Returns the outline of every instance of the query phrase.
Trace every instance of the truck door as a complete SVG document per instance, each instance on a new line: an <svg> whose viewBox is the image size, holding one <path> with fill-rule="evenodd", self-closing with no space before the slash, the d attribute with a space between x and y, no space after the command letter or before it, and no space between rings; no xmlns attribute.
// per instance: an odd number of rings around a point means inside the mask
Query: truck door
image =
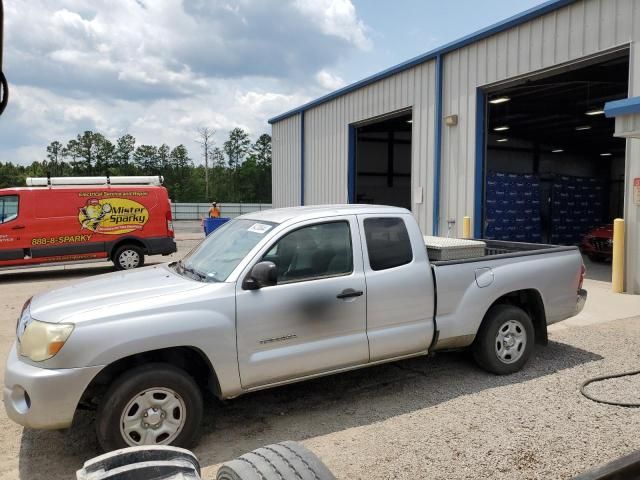
<svg viewBox="0 0 640 480"><path fill-rule="evenodd" d="M431 343L433 332L434 288L432 276L422 235L416 222L410 214L404 215L362 215L358 218L363 235L365 252L364 258L367 287L367 332L369 340L371 362L426 351Z"/></svg>
<svg viewBox="0 0 640 480"><path fill-rule="evenodd" d="M256 261L268 260L277 264L278 284L256 290L242 290L242 281L250 267L239 280L237 288L237 333L238 359L242 387L246 388L293 379L341 368L367 363L369 359L368 343L366 333L366 305L367 297L359 232L355 216L332 217L330 221L313 221L300 223L270 244Z"/></svg>
<svg viewBox="0 0 640 480"><path fill-rule="evenodd" d="M26 228L23 218L25 215L21 208L19 195L15 194L5 194L0 196L0 267L4 264L16 264L18 260L23 260L25 250L28 246L24 238L24 232Z"/></svg>

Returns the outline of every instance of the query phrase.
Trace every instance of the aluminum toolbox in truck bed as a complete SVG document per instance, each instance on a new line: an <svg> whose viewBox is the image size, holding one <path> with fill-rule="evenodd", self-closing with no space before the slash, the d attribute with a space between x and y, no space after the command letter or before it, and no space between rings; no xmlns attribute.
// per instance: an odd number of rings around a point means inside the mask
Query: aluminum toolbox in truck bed
<svg viewBox="0 0 640 480"><path fill-rule="evenodd" d="M424 236L424 241L427 249L429 260L434 261L460 260L470 258L481 257L485 255L486 243L482 241L453 238L429 236Z"/></svg>

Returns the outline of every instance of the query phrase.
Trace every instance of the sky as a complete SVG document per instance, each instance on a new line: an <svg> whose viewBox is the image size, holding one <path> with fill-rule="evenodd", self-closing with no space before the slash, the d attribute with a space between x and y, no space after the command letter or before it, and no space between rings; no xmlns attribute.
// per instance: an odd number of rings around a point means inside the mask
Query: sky
<svg viewBox="0 0 640 480"><path fill-rule="evenodd" d="M215 141L221 146L231 128L240 127L248 131L253 138L272 131L266 120L310 100L544 2L540 0L104 0L5 0L4 70L10 84L10 103L0 121L0 161L25 164L44 159L47 145L55 139L64 143L86 130L98 131L113 140L126 133L133 134L139 144L185 144L196 164L200 162L196 130L204 126L216 130Z"/></svg>

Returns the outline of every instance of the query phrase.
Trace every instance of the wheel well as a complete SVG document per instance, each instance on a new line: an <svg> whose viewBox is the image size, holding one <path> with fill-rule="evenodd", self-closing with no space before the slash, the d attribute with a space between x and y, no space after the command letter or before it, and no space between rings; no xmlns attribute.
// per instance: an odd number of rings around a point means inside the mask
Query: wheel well
<svg viewBox="0 0 640 480"><path fill-rule="evenodd" d="M133 245L138 247L142 249L145 254L147 253L147 248L145 244L141 240L133 238L125 238L113 244L110 251L109 256L111 260L119 248L125 245Z"/></svg>
<svg viewBox="0 0 640 480"><path fill-rule="evenodd" d="M499 298L492 304L490 308L496 305L511 305L519 307L526 311L532 319L535 332L536 343L546 345L548 341L547 332L546 314L541 295L536 289L525 289L508 293Z"/></svg>
<svg viewBox="0 0 640 480"><path fill-rule="evenodd" d="M86 408L94 408L111 383L119 376L127 370L149 363L168 363L183 370L188 374L192 376L201 389L213 391L216 395L220 396L220 387L214 370L209 360L202 351L194 347L181 346L149 351L125 357L114 362L106 367L94 378L86 389L80 401L80 406Z"/></svg>

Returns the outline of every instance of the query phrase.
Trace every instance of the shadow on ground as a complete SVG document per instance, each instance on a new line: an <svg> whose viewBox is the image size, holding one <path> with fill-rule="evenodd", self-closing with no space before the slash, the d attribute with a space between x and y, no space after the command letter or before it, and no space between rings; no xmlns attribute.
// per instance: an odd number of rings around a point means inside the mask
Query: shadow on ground
<svg viewBox="0 0 640 480"><path fill-rule="evenodd" d="M476 368L464 352L443 354L429 359L422 357L327 377L246 395L225 403L210 398L207 402L201 442L195 451L203 467L223 462L263 445L286 440L301 440L372 423L437 405L455 398L506 385L525 382L584 364L602 359L599 355L558 342L550 342L547 348L539 348L525 369L513 375L499 376L488 374ZM73 474L87 460L100 453L95 438L92 413L82 411L77 417L73 427L65 431L40 431L25 429L22 436L19 462L20 478L26 480L40 480L55 478L74 478Z"/></svg>

